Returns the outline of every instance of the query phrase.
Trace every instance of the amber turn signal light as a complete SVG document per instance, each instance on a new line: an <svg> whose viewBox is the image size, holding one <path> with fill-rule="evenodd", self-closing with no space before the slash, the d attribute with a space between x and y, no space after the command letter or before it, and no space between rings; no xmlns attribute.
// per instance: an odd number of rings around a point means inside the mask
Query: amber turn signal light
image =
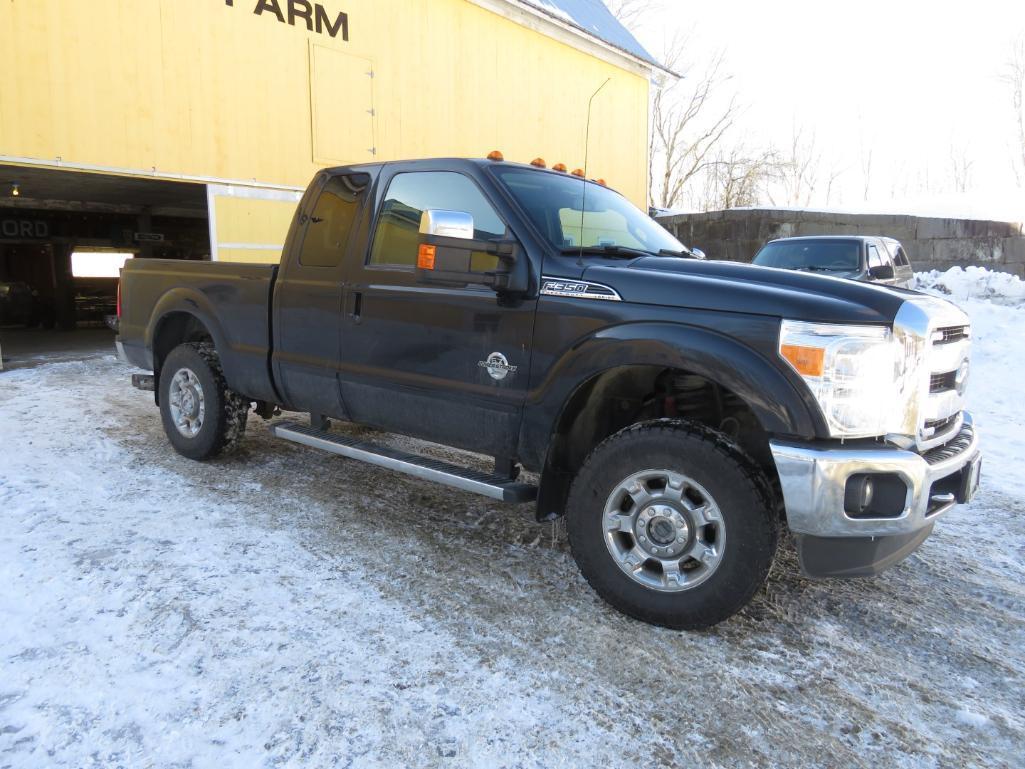
<svg viewBox="0 0 1025 769"><path fill-rule="evenodd" d="M436 247L432 245L420 244L418 252L417 265L418 269L433 270L435 266Z"/></svg>
<svg viewBox="0 0 1025 769"><path fill-rule="evenodd" d="M487 155L487 159L493 161L504 161L504 156L502 152L496 150L491 152Z"/></svg>
<svg viewBox="0 0 1025 769"><path fill-rule="evenodd" d="M800 374L804 376L822 376L824 369L824 349L797 345L783 345L779 348L781 354L794 368Z"/></svg>

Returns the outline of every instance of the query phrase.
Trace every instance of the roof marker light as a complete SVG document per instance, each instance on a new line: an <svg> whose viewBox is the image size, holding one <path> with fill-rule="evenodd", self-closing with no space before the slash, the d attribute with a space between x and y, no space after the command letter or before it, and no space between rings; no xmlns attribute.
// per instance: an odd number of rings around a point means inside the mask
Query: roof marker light
<svg viewBox="0 0 1025 769"><path fill-rule="evenodd" d="M547 168L546 162L542 157L537 157L531 161L530 165L535 167L542 168Z"/></svg>
<svg viewBox="0 0 1025 769"><path fill-rule="evenodd" d="M556 163L552 168L552 170L565 173L567 170L567 166L563 163Z"/></svg>
<svg viewBox="0 0 1025 769"><path fill-rule="evenodd" d="M504 157L503 153L497 150L494 150L487 155L487 159L493 161L499 162L504 161Z"/></svg>
<svg viewBox="0 0 1025 769"><path fill-rule="evenodd" d="M572 171L572 175L582 178L584 178L585 174L584 170L581 168L577 168Z"/></svg>

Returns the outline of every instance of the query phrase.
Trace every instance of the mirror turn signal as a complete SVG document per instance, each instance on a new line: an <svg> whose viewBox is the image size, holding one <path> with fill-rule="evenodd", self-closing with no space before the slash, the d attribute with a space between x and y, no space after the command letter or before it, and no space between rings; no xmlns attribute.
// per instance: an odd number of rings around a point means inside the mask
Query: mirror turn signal
<svg viewBox="0 0 1025 769"><path fill-rule="evenodd" d="M436 250L436 246L423 243L419 245L417 263L417 269L434 270L435 266Z"/></svg>

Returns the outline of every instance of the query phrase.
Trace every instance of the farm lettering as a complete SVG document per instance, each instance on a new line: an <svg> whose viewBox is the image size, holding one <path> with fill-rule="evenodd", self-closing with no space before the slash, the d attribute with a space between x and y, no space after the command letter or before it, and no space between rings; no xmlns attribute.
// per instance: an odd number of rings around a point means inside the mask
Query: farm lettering
<svg viewBox="0 0 1025 769"><path fill-rule="evenodd" d="M297 21L303 23L308 31L315 31L319 34L327 33L332 39L341 34L341 39L348 42L348 18L346 13L338 12L333 21L327 10L320 3L313 3L308 0L256 0L253 13L258 16L269 14L276 18L278 22L296 26ZM225 4L230 7L235 7L235 0L225 0Z"/></svg>

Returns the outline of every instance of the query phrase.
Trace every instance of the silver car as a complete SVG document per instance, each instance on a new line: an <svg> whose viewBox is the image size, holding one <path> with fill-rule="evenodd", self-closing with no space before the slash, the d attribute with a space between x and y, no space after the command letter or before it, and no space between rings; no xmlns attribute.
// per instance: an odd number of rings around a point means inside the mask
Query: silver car
<svg viewBox="0 0 1025 769"><path fill-rule="evenodd" d="M913 276L912 267L903 246L896 239L880 236L811 236L784 238L771 241L761 248L752 261L755 265L821 273L849 279L907 288Z"/></svg>

